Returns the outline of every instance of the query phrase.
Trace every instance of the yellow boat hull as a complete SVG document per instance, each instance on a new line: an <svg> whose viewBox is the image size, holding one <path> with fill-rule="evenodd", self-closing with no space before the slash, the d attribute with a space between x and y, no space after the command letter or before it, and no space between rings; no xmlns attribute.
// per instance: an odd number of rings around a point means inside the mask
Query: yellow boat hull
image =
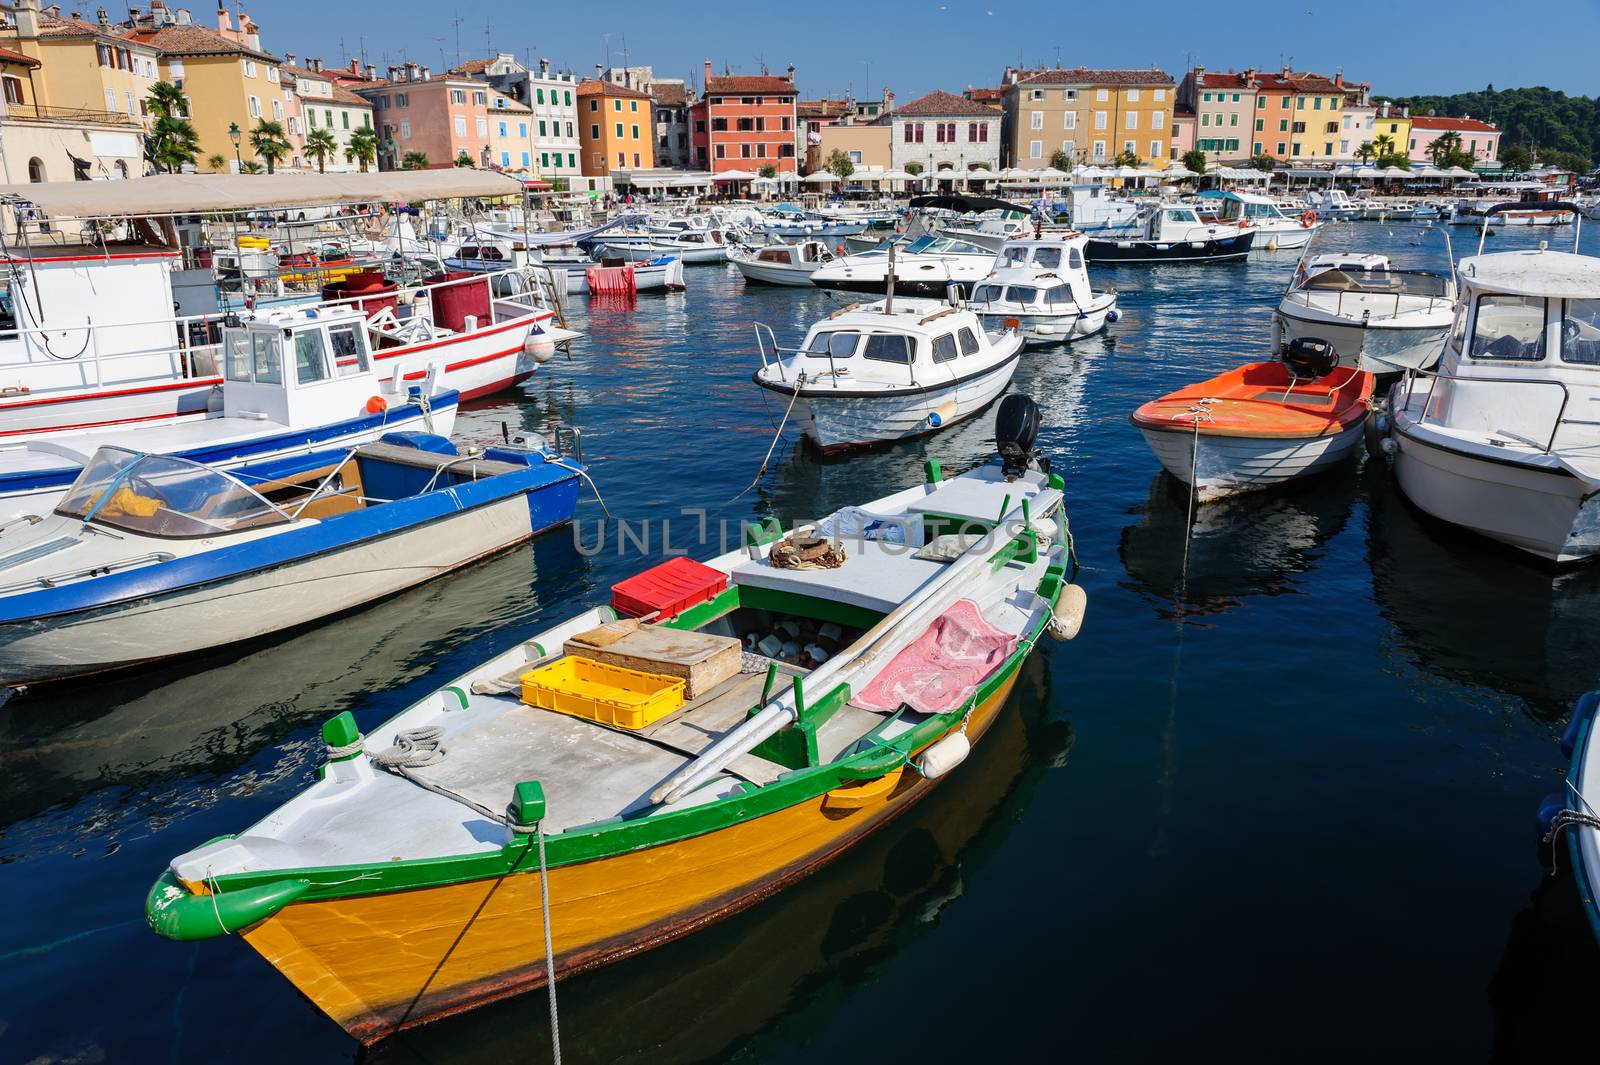
<svg viewBox="0 0 1600 1065"><path fill-rule="evenodd" d="M546 977L536 850L532 847L518 873L492 879L349 898L294 903L242 933L247 942L350 1034L368 1043L418 1024L544 985ZM828 862L911 806L936 784L909 770L834 791L799 804L692 838L550 870L551 917L557 978L649 949L748 907ZM980 737L1004 704L1017 677L1015 672L970 714L968 736Z"/></svg>

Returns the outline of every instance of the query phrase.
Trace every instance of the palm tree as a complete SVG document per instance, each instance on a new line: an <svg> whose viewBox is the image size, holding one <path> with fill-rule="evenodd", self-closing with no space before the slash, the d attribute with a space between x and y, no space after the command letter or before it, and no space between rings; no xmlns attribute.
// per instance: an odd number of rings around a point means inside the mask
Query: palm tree
<svg viewBox="0 0 1600 1065"><path fill-rule="evenodd" d="M265 161L267 174L274 174L276 163L287 157L292 149L280 122L261 119L249 135L252 149L257 156Z"/></svg>
<svg viewBox="0 0 1600 1065"><path fill-rule="evenodd" d="M159 81L152 85L145 102L148 109L156 118L146 139L146 153L151 162L171 173L176 172L185 164L193 164L198 160L199 144L198 137L191 122L187 118L189 103L181 88L171 82Z"/></svg>
<svg viewBox="0 0 1600 1065"><path fill-rule="evenodd" d="M337 157L338 151L337 142L332 131L325 128L317 128L308 133L305 143L305 153L307 157L315 160L318 166L319 173L325 173L326 162L331 157Z"/></svg>
<svg viewBox="0 0 1600 1065"><path fill-rule="evenodd" d="M400 168L408 170L416 170L428 168L428 158L425 152L417 151L412 151L405 153Z"/></svg>
<svg viewBox="0 0 1600 1065"><path fill-rule="evenodd" d="M458 154L454 161L454 166L460 168L470 168L474 165L471 155L463 149Z"/></svg>
<svg viewBox="0 0 1600 1065"><path fill-rule="evenodd" d="M253 161L243 162L240 167L240 173L247 174L261 174L266 172L262 165L252 160Z"/></svg>
<svg viewBox="0 0 1600 1065"><path fill-rule="evenodd" d="M1435 167L1446 168L1455 165L1462 151L1460 134L1454 131L1447 131L1435 139L1428 147L1428 154Z"/></svg>
<svg viewBox="0 0 1600 1065"><path fill-rule="evenodd" d="M224 155L218 153L212 155L207 158L206 163L207 167L213 172L224 172L227 168L227 161Z"/></svg>
<svg viewBox="0 0 1600 1065"><path fill-rule="evenodd" d="M173 83L163 80L153 83L145 102L150 111L160 117L173 119L186 118L189 112L189 101L180 87Z"/></svg>
<svg viewBox="0 0 1600 1065"><path fill-rule="evenodd" d="M1371 160L1377 153L1373 142L1367 141L1361 144L1356 150L1355 155L1361 162L1365 163Z"/></svg>
<svg viewBox="0 0 1600 1065"><path fill-rule="evenodd" d="M1388 134L1381 134L1376 137L1372 143L1377 155L1380 160L1387 156L1392 156L1393 152L1394 141L1392 136Z"/></svg>
<svg viewBox="0 0 1600 1065"><path fill-rule="evenodd" d="M345 150L346 161L357 163L361 172L367 172L368 166L376 161L378 148L377 132L368 126L362 126L351 132L348 145Z"/></svg>

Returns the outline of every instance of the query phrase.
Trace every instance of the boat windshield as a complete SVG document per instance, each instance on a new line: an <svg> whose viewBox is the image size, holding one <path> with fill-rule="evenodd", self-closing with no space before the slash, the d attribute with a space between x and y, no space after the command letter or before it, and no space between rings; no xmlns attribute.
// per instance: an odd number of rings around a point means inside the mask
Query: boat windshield
<svg viewBox="0 0 1600 1065"><path fill-rule="evenodd" d="M148 536L167 538L203 537L288 522L289 516L242 482L222 472L175 457L139 453L113 447L102 447L95 453L56 508L55 513Z"/></svg>
<svg viewBox="0 0 1600 1065"><path fill-rule="evenodd" d="M1338 267L1319 271L1305 280L1301 287L1308 289L1336 291L1367 292L1435 297L1446 297L1448 293L1447 279L1430 273L1383 268L1369 270L1357 268Z"/></svg>

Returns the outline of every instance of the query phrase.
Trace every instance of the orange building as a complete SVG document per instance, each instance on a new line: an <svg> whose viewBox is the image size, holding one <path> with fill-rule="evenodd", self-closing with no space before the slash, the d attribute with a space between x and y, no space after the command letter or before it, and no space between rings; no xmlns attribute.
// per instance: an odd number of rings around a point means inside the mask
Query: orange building
<svg viewBox="0 0 1600 1065"><path fill-rule="evenodd" d="M647 93L608 81L584 80L576 88L579 128L581 173L587 177L603 177L615 172L654 168L654 114L652 97Z"/></svg>

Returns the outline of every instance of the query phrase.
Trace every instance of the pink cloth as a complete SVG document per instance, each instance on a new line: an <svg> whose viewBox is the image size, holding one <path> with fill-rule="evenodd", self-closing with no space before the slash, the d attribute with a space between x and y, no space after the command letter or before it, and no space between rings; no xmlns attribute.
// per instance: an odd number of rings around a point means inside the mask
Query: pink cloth
<svg viewBox="0 0 1600 1065"><path fill-rule="evenodd" d="M586 269L586 278L591 294L596 296L615 295L632 295L636 290L633 265L629 264L615 267L590 267Z"/></svg>
<svg viewBox="0 0 1600 1065"><path fill-rule="evenodd" d="M982 681L1007 658L1019 639L988 624L973 601L961 598L939 617L914 641L903 649L851 702L863 708L892 712L904 704L923 714L946 713L958 709Z"/></svg>

